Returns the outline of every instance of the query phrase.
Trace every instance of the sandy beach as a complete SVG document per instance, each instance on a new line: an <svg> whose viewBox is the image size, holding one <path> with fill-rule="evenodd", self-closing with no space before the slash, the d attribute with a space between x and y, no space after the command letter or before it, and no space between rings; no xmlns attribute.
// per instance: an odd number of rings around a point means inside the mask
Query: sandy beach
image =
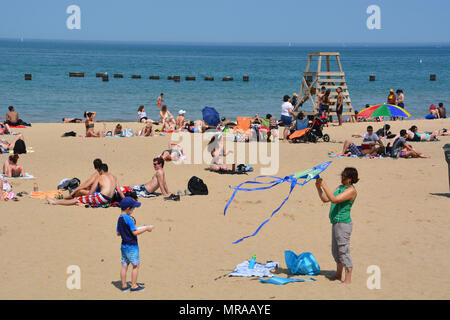
<svg viewBox="0 0 450 320"><path fill-rule="evenodd" d="M292 144L279 142L279 169L275 176L283 177L327 161L333 162L322 176L330 188L335 189L340 183L339 173L347 166L355 166L359 172L360 180L356 186L358 195L352 210L353 228L351 250L354 266L352 284L347 286L328 279L336 267L331 254L331 225L328 218L329 206L320 201L313 182L297 187L288 202L256 236L235 245L231 243L243 236L253 233L288 194L289 184L284 184L268 191L240 192L224 217L223 210L232 192L229 187L259 176L261 165L253 164L255 171L246 175L221 175L204 170L209 164L165 164L165 171L170 191L184 190L191 176L199 176L208 185L208 196L182 196L180 202L164 201L163 197L140 199L142 206L133 213L138 225L155 225L154 231L139 236L141 264L138 282L147 286L143 293L120 292L120 238L115 234L120 208L85 208L47 205L46 201L25 196L18 201L0 202L0 244L2 253L0 279L0 299L292 299L450 299L450 223L448 170L442 147L450 141L450 137L440 137L438 142L411 142L415 149L429 155L430 159L387 159L329 158L328 152L341 150L343 141L355 133L365 134L367 121L337 127L332 124L324 130L334 142ZM35 179L10 179L14 192L32 191L34 182L38 183L40 191L55 190L61 179L77 177L84 182L93 172L92 159L100 158L109 165L109 171L117 177L121 185L137 185L149 181L154 174L152 159L166 148L171 136L116 138L100 138L60 137L64 132L75 131L79 135L84 134L84 124L53 124L33 123L33 127L13 130L24 134L27 147L32 147L35 152L21 155L19 161ZM282 277L290 276L284 260L284 250L313 253L321 268L321 275L315 276L316 282L292 283L281 286L261 283L257 278L227 277L237 265L256 253L257 262L276 261L281 265L273 274ZM388 122L395 134L416 124L421 132L450 128L450 119L434 120L411 120ZM66 288L67 268L73 264L81 269L81 290ZM368 277L367 268L374 265L381 269L381 289L369 290L366 284ZM124 128L140 129L142 125L135 123L121 123ZM376 130L384 124L371 122ZM102 123L96 123L96 130L102 129ZM4 153L0 158L3 164L7 157ZM109 131L114 123L105 123ZM12 136L1 136L10 142ZM361 143L361 137L352 139Z"/></svg>

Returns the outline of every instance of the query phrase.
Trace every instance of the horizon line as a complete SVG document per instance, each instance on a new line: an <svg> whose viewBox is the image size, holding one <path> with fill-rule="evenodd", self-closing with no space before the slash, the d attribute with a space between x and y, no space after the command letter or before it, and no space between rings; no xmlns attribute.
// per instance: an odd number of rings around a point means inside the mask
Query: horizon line
<svg viewBox="0 0 450 320"><path fill-rule="evenodd" d="M107 43L140 44L147 44L188 45L240 45L255 46L260 45L279 46L298 47L314 45L317 46L353 46L357 45L368 46L378 46L383 45L396 46L405 46L410 45L419 46L442 45L446 45L450 46L450 41L410 42L360 42L356 41L352 42L305 42L289 41L267 42L254 42L238 41L234 42L230 41L164 41L138 40L110 40L78 39L48 39L34 38L16 37L12 38L10 37L0 37L0 41L12 41L22 42L26 40L34 42L77 42L100 43Z"/></svg>

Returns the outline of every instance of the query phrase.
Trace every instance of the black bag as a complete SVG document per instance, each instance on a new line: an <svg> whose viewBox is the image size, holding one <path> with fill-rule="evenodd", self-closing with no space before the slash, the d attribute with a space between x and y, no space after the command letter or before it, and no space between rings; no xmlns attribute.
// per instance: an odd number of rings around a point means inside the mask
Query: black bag
<svg viewBox="0 0 450 320"><path fill-rule="evenodd" d="M194 176L192 177L191 177L188 183L188 189L191 193L193 195L207 195L208 193L208 189L206 185L203 181L203 180L195 176Z"/></svg>
<svg viewBox="0 0 450 320"><path fill-rule="evenodd" d="M71 136L76 137L76 132L72 131L68 132L67 132L62 135L62 137L67 137Z"/></svg>
<svg viewBox="0 0 450 320"><path fill-rule="evenodd" d="M136 191L132 190L134 191L126 191L124 194L125 197L130 197L137 201L138 199ZM119 192L115 192L113 196L111 201L112 203L116 202L120 202L122 199L118 193Z"/></svg>
<svg viewBox="0 0 450 320"><path fill-rule="evenodd" d="M22 139L18 139L20 140L17 140L14 146L14 151L13 149L14 154L20 154L27 153L25 144L23 140Z"/></svg>

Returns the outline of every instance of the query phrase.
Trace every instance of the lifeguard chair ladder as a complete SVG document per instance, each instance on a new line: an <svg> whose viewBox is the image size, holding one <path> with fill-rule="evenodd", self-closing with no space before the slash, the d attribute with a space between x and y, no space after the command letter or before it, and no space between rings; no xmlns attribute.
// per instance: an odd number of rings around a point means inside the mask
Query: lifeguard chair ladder
<svg viewBox="0 0 450 320"><path fill-rule="evenodd" d="M319 106L316 101L316 94L322 86L331 90L330 97L330 110L329 114L331 120L333 115L336 115L336 100L337 94L336 89L341 86L344 97L343 115L347 115L355 119L354 109L351 104L351 101L344 72L343 72L339 56L340 52L310 52L307 66L302 78L300 89L298 96L299 98L297 103L294 107L294 111L297 111L300 106L300 104L308 100L310 101L313 107L313 111L311 112L306 111L305 114L310 115L317 115L319 111ZM338 68L338 72L330 72L330 57L335 57ZM309 70L313 57L318 57L317 72L310 72ZM322 71L322 58L325 57L326 63L326 71Z"/></svg>

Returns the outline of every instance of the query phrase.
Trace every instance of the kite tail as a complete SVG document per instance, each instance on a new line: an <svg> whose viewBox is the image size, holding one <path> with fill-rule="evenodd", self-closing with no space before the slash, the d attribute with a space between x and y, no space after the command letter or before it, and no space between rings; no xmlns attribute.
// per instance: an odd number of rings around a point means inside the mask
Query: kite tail
<svg viewBox="0 0 450 320"><path fill-rule="evenodd" d="M286 178L281 181L281 182L290 181L291 183L291 185L290 190L288 195L279 206L278 208L273 211L269 218L262 223L256 230L252 235L246 236L235 241L233 244L236 244L247 238L255 236L259 231L266 223L270 221L274 214L278 212L289 198L293 190L297 184L302 185L296 182L298 181L294 179L287 179L287 176Z"/></svg>

